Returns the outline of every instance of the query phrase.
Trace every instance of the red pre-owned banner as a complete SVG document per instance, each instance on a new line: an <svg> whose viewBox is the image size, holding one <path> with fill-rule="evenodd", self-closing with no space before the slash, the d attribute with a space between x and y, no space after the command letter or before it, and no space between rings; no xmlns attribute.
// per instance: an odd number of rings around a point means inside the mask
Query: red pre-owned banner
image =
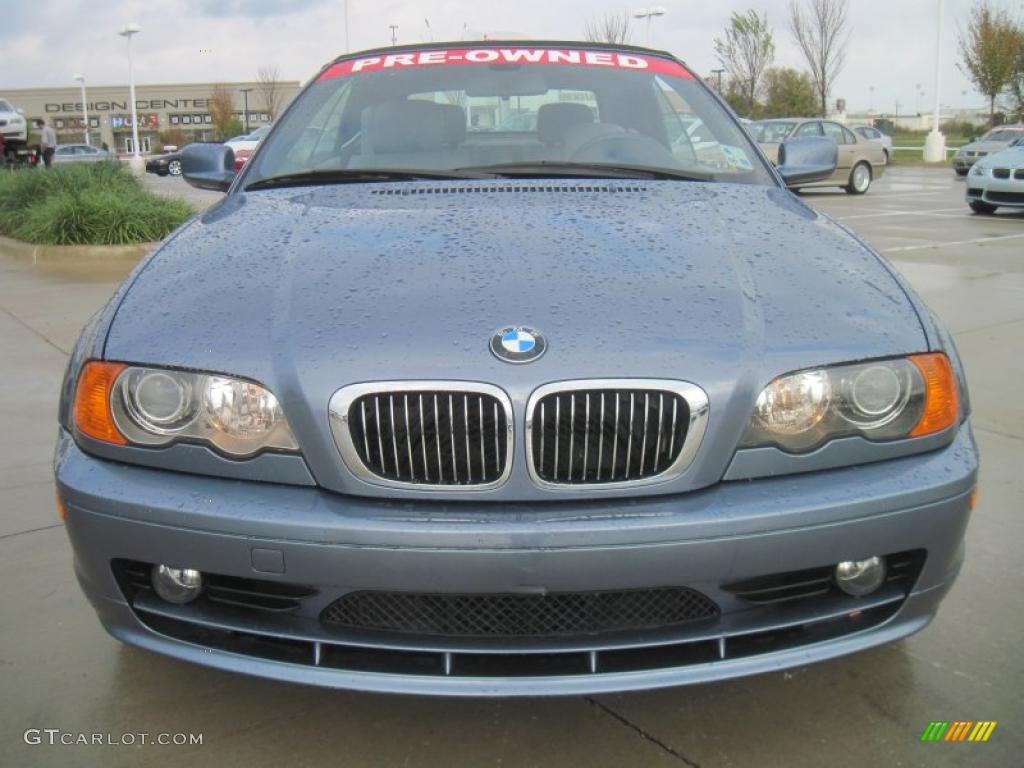
<svg viewBox="0 0 1024 768"><path fill-rule="evenodd" d="M346 60L332 65L319 76L319 81L365 72L416 67L464 64L527 64L572 65L614 68L650 72L692 79L691 73L675 61L661 57L611 51L598 51L579 49L536 48L474 48L449 50L429 50L380 55Z"/></svg>

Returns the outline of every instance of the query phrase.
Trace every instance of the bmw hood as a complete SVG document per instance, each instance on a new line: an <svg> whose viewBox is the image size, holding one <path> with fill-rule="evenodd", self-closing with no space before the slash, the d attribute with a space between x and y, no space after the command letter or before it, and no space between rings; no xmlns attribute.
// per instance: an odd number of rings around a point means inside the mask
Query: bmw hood
<svg viewBox="0 0 1024 768"><path fill-rule="evenodd" d="M884 263L851 235L780 188L664 181L588 182L482 182L358 184L234 193L165 243L140 270L117 310L104 350L107 359L217 371L254 378L277 393L320 482L330 487L335 466L318 457L333 450L326 417L330 396L347 383L435 378L489 382L507 390L519 414L530 392L545 383L568 379L623 377L686 380L705 389L712 405L708 441L734 445L765 382L787 370L927 350L925 334L912 300ZM492 354L490 340L497 329L522 324L546 335L547 352L530 364L511 365ZM731 450L715 466L703 468L708 477L720 477Z"/></svg>

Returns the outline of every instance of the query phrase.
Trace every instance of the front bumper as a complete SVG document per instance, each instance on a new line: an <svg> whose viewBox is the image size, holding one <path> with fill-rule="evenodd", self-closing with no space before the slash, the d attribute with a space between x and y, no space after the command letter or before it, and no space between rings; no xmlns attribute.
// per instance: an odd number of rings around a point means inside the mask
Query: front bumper
<svg viewBox="0 0 1024 768"><path fill-rule="evenodd" d="M981 201L995 206L1018 207L1024 207L1024 180L1012 178L1012 171L1009 179L999 179L989 175L979 177L972 175L968 175L966 197L967 201Z"/></svg>
<svg viewBox="0 0 1024 768"><path fill-rule="evenodd" d="M109 632L123 641L200 664L273 678L342 688L446 695L551 695L661 687L726 678L806 664L898 639L926 626L959 570L977 464L974 441L966 425L951 446L936 452L873 465L748 482L731 482L682 496L581 503L524 504L404 503L346 497L314 489L222 480L119 464L87 456L63 433L56 462L58 491L65 502L78 579ZM722 607L717 622L671 632L649 631L554 640L481 640L407 635L400 637L326 629L316 618L327 603L352 590L434 593L527 593L651 588L678 584L701 591ZM268 616L163 604L150 597L128 600L111 567L117 558L190 567L232 577L314 586L317 596L295 614ZM926 552L920 572L904 592L772 606L744 604L722 586L758 576L909 550ZM582 663L569 674L562 662L571 657Z"/></svg>

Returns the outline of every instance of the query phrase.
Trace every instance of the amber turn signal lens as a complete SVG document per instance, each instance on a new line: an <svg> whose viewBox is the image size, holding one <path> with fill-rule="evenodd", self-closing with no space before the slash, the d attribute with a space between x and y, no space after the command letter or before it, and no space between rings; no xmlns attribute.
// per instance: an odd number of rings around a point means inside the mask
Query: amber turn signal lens
<svg viewBox="0 0 1024 768"><path fill-rule="evenodd" d="M66 521L67 514L67 510L65 505L58 492L56 495L56 505L57 513L61 521Z"/></svg>
<svg viewBox="0 0 1024 768"><path fill-rule="evenodd" d="M925 401L924 410L918 423L909 434L911 438L940 432L956 424L960 411L958 387L955 375L949 360L945 354L939 353L913 355L908 358L919 370L925 383Z"/></svg>
<svg viewBox="0 0 1024 768"><path fill-rule="evenodd" d="M127 366L122 363L114 363L99 361L90 361L84 367L80 375L76 389L74 407L74 422L76 427L82 434L100 441L124 445L128 442L116 427L111 414L110 397L114 383L118 376Z"/></svg>

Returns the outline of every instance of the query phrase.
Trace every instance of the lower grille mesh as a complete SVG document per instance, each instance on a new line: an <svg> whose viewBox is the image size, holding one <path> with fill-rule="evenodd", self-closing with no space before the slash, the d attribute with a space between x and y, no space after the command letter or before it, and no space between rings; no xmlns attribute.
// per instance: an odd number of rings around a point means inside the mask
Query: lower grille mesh
<svg viewBox="0 0 1024 768"><path fill-rule="evenodd" d="M699 592L681 586L650 589L600 592L557 593L537 595L503 594L430 594L363 591L347 594L324 609L320 620L325 624L343 628L456 637L550 637L580 635L588 633L668 627L719 618L719 606Z"/></svg>

